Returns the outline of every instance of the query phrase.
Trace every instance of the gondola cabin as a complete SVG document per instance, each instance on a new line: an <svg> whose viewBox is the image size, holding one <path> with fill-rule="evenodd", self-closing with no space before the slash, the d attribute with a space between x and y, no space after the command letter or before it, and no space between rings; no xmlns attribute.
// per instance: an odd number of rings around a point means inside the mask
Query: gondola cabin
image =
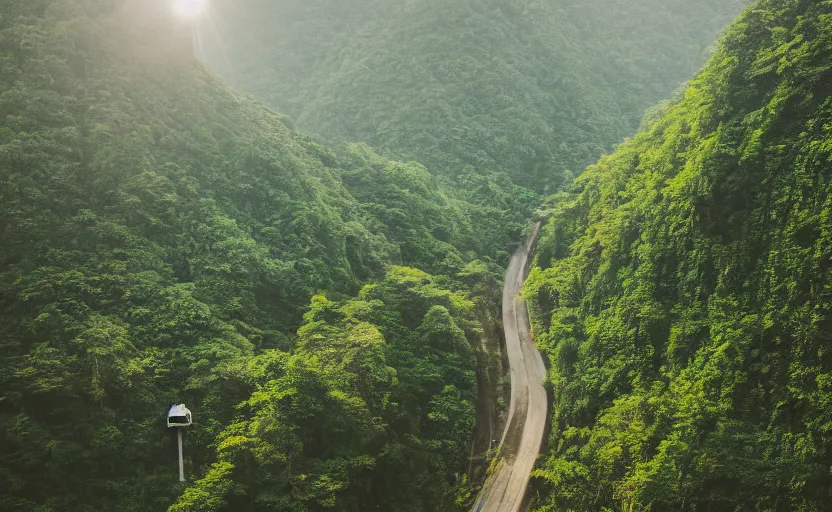
<svg viewBox="0 0 832 512"><path fill-rule="evenodd" d="M192 418L191 411L186 408L184 404L175 404L168 409L167 420L167 425L169 428L180 427L186 427L192 425Z"/></svg>

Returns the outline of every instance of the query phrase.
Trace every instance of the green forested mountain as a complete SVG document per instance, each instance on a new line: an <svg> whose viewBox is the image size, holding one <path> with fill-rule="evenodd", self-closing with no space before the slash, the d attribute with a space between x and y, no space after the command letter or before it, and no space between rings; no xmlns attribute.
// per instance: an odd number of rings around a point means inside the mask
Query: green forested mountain
<svg viewBox="0 0 832 512"><path fill-rule="evenodd" d="M189 30L168 18L166 3L86 0L13 0L0 3L0 422L0 511L184 510L449 510L466 491L465 481L455 478L468 468L483 320L489 317L497 267L486 255L500 256L518 234L522 200L473 180L471 189L494 203L480 207L442 185L419 164L388 161L357 144L332 152L291 131L285 118L232 91L193 58ZM186 489L176 482L176 441L163 425L167 404L184 400L196 419L185 438L188 474L199 482Z"/></svg>
<svg viewBox="0 0 832 512"><path fill-rule="evenodd" d="M459 0L451 1L429 0L225 0L216 3L214 21L203 26L208 58L231 82L291 116L300 128L334 140L360 140L383 152L417 159L435 173L451 176L500 173L535 191L555 190L570 173L585 168L624 137L634 132L646 108L667 97L703 63L706 48L747 2L740 0Z"/></svg>
<svg viewBox="0 0 832 512"><path fill-rule="evenodd" d="M291 115L293 121L230 89L193 55L190 26L172 19L166 0L3 0L0 14L0 511L49 512L463 510L472 504L468 468L480 385L500 363L482 350L484 331L494 331L501 270L539 192L551 190L637 127L644 108L669 94L702 60L707 44L744 2L631 0L543 1L340 0L215 2L201 30L212 64L246 90ZM832 94L832 0L760 0L733 25L706 66L676 99L649 111L638 134L549 200L551 212L526 289L537 344L549 355L552 432L538 467L534 505L541 510L603 511L828 510L832 501L832 315ZM184 440L189 484L176 482L175 439L163 423L170 402L186 402L196 417ZM328 148L294 130L294 124L342 144Z"/></svg>
<svg viewBox="0 0 832 512"><path fill-rule="evenodd" d="M646 125L646 130L585 171L569 193L557 196L525 293L531 304L536 341L551 358L550 381L554 403L549 447L537 471L539 510L711 511L716 510L818 511L832 507L832 309L832 2L813 0L761 0L730 29L706 68L691 82L683 97Z"/></svg>

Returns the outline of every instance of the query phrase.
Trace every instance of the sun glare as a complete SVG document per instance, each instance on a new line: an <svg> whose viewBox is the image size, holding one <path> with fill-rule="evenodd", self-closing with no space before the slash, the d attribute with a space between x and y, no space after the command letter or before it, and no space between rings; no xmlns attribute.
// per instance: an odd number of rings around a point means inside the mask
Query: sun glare
<svg viewBox="0 0 832 512"><path fill-rule="evenodd" d="M195 18L202 14L206 7L207 0L174 0L174 12L181 17L191 19Z"/></svg>

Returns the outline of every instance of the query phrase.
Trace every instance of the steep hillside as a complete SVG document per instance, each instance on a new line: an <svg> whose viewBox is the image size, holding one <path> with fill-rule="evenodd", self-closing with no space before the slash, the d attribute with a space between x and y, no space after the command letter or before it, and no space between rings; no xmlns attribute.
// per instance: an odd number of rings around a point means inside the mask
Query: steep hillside
<svg viewBox="0 0 832 512"><path fill-rule="evenodd" d="M334 153L291 131L283 117L235 93L192 57L189 27L170 19L166 2L84 0L21 0L0 3L0 394L0 509L17 511L164 510L183 497L173 510L448 510L467 485L453 477L468 467L482 320L488 318L496 265L476 255L500 254L519 229L510 216L522 211L516 200L494 190L494 205L478 207L445 188L419 164L388 161L355 144ZM175 443L162 420L168 403L186 401L196 418L186 437L187 474L203 482L185 491L176 481Z"/></svg>
<svg viewBox="0 0 832 512"><path fill-rule="evenodd" d="M747 2L740 0L592 0L588 1L484 0L318 0L306 1L216 1L216 16L203 30L209 61L233 83L291 116L301 128L334 140L361 140L382 152L417 158L433 172L450 176L499 173L508 175L517 183L539 191L554 190L568 173L584 168L637 128L644 110L667 96L703 64L706 48Z"/></svg>
<svg viewBox="0 0 832 512"><path fill-rule="evenodd" d="M548 451L537 472L539 510L689 510L829 511L832 500L832 350L832 16L832 1L761 0L735 23L704 70L692 81L680 101L670 106L644 131L582 174L569 194L557 195L525 293L533 311L536 340L552 360L549 375L554 402Z"/></svg>

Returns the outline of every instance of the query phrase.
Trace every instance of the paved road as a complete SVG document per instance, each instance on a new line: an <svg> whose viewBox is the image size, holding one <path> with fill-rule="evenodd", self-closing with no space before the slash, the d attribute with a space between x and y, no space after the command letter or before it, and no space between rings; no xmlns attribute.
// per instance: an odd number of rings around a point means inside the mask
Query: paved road
<svg viewBox="0 0 832 512"><path fill-rule="evenodd" d="M540 228L539 222L535 227L531 239L512 256L506 275L503 296L503 320L511 382L511 399L506 425L501 441L502 466L486 483L473 509L474 512L517 512L524 506L530 476L542 443L547 415L547 396L542 384L546 374L545 367L541 355L535 348L531 339L527 308L519 294L526 277L527 265Z"/></svg>

